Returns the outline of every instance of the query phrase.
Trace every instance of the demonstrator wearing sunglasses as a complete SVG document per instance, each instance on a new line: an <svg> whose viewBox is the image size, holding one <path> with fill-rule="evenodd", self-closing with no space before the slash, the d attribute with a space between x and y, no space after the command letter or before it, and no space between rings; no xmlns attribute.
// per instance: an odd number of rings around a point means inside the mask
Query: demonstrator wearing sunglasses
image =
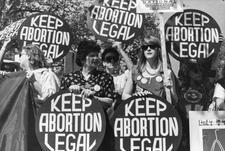
<svg viewBox="0 0 225 151"><path fill-rule="evenodd" d="M123 92L122 97L123 100L127 99L132 96L133 93L143 92L147 93L154 94L161 97L166 98L165 90L165 86L170 88L171 91L172 101L174 104L177 100L177 96L175 92L175 78L174 74L171 69L167 69L169 70L169 75L165 76L164 75L162 66L161 51L161 45L159 39L150 36L143 39L141 43L142 45L138 63L135 67L130 75L130 76L127 81ZM165 78L168 78L169 83L165 83Z"/></svg>

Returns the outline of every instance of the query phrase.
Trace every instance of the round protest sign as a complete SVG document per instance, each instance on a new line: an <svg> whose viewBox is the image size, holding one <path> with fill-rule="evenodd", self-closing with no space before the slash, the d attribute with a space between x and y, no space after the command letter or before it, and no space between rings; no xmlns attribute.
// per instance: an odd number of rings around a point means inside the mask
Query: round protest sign
<svg viewBox="0 0 225 151"><path fill-rule="evenodd" d="M54 61L57 61L61 59L68 53L71 46L72 36L70 28L68 24L62 19L55 15L48 13L39 13L29 16L23 23L19 31L18 40L20 46L24 46L28 44L35 44L39 46L40 48L44 53L44 54L47 58L51 57Z"/></svg>
<svg viewBox="0 0 225 151"><path fill-rule="evenodd" d="M171 55L180 61L187 62L197 62L206 61L210 58L216 53L220 50L219 38L221 31L217 23L211 16L206 13L199 10L192 9L188 9L183 12L179 12L170 17L166 23L165 27L166 45L167 49Z"/></svg>
<svg viewBox="0 0 225 151"><path fill-rule="evenodd" d="M112 39L126 43L130 43L135 38L139 35L142 30L144 23L144 15L136 13L136 0L105 0L101 2L99 1L101 0L96 0L96 4L92 5L89 10L90 10L89 14L88 15L88 25L91 30L96 36L98 38L102 40L102 41L106 41L108 39Z"/></svg>
<svg viewBox="0 0 225 151"><path fill-rule="evenodd" d="M145 151L176 151L179 145L181 138L182 132L182 128L181 121L176 111L173 106L166 101L161 98L154 95L148 94L138 94L140 95L133 96L127 100L121 103L117 110L116 110L111 122L114 131L115 149L117 151L132 151L136 150Z"/></svg>
<svg viewBox="0 0 225 151"><path fill-rule="evenodd" d="M68 91L61 91L48 98L47 100L41 107L38 111L36 122L36 132L38 140L43 149L47 151L59 150L62 151L80 151L78 150L87 151L93 151L97 150L101 143L105 134L106 125L105 116L104 112L100 104L97 100L92 99L84 98L79 95L72 93Z"/></svg>

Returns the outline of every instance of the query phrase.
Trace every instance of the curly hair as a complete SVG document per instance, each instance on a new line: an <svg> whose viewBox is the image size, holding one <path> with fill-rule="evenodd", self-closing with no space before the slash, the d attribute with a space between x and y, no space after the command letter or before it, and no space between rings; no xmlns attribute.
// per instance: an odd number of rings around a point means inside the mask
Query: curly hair
<svg viewBox="0 0 225 151"><path fill-rule="evenodd" d="M46 58L45 58L44 54L41 50L37 45L29 44L27 45L22 48L30 58L29 57L30 63L34 68L42 68L47 66Z"/></svg>
<svg viewBox="0 0 225 151"><path fill-rule="evenodd" d="M78 50L77 52L76 61L77 65L81 67L82 66L83 66L85 60L87 55L88 55L92 52L97 52L99 53L101 48L100 47L95 41L91 40L84 40L80 42L77 49Z"/></svg>

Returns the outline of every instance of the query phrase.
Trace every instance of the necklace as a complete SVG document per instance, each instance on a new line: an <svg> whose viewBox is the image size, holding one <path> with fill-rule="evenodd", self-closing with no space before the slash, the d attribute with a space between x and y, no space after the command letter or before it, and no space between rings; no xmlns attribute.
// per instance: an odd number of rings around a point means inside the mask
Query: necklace
<svg viewBox="0 0 225 151"><path fill-rule="evenodd" d="M159 82L163 81L162 80L162 79L161 75L158 75L157 77L158 72L159 73L161 67L161 63L160 65L159 63L156 69L152 69L150 66L150 70L147 68L145 68L144 73L143 71L142 76L138 76L137 79L138 80L142 81L141 82L141 83L146 84L148 81L149 85L151 83L151 79L154 77L156 77L156 81Z"/></svg>
<svg viewBox="0 0 225 151"><path fill-rule="evenodd" d="M158 72L159 73L161 67L161 63L160 65L159 63L156 69L154 69L149 66L149 68L145 68L145 70L147 73L148 74L151 76L155 76Z"/></svg>

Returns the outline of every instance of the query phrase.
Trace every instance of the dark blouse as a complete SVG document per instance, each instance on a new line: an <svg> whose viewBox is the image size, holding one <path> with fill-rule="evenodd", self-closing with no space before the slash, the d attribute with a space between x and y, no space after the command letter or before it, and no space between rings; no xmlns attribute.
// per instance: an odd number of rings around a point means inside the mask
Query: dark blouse
<svg viewBox="0 0 225 151"><path fill-rule="evenodd" d="M84 87L96 91L95 96L102 97L107 97L113 99L114 85L113 81L113 77L109 74L103 71L95 70L90 73L90 76L86 81L81 71L79 71L73 72L63 76L62 80L61 81L61 88L62 90L66 90L72 85L79 85Z"/></svg>

